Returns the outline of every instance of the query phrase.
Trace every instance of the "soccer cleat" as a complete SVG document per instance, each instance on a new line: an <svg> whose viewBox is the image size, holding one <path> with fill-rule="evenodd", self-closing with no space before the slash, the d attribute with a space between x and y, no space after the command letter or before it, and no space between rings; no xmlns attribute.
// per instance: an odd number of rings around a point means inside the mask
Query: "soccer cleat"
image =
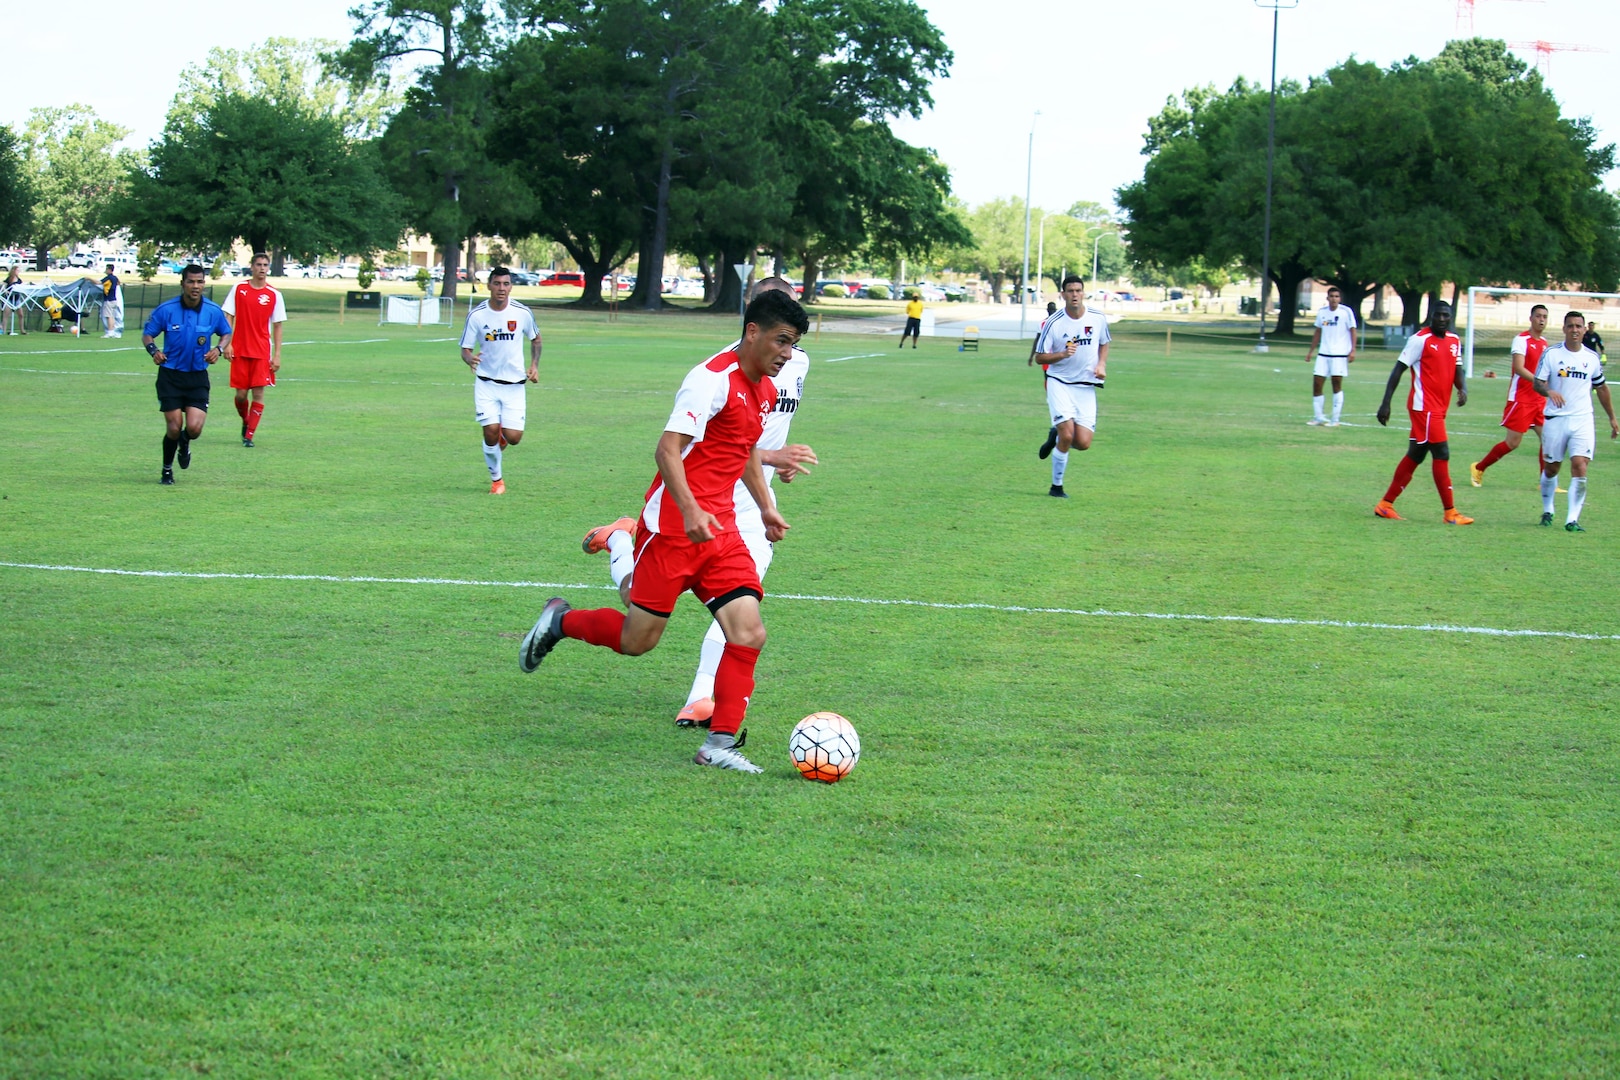
<svg viewBox="0 0 1620 1080"><path fill-rule="evenodd" d="M242 443L244 448L254 448L255 444L252 437L243 437Z"/></svg>
<svg viewBox="0 0 1620 1080"><path fill-rule="evenodd" d="M1380 500L1376 506L1374 512L1376 516L1392 520L1403 520L1394 507L1393 503L1386 500Z"/></svg>
<svg viewBox="0 0 1620 1080"><path fill-rule="evenodd" d="M1567 489L1555 486L1555 494L1567 494Z"/></svg>
<svg viewBox="0 0 1620 1080"><path fill-rule="evenodd" d="M165 485L173 485L175 482L175 478L171 469L166 468L161 471L160 484Z"/></svg>
<svg viewBox="0 0 1620 1080"><path fill-rule="evenodd" d="M1038 457L1043 460L1047 459L1055 448L1057 441L1057 430L1054 424L1049 430L1048 436L1038 450Z"/></svg>
<svg viewBox="0 0 1620 1080"><path fill-rule="evenodd" d="M1552 511L1544 511L1541 516L1539 524L1544 527L1548 527L1552 525L1554 520Z"/></svg>
<svg viewBox="0 0 1620 1080"><path fill-rule="evenodd" d="M1474 523L1474 519L1463 514L1454 508L1445 511L1443 518L1444 523L1456 525L1468 525Z"/></svg>
<svg viewBox="0 0 1620 1080"><path fill-rule="evenodd" d="M1306 422L1308 426L1326 426L1326 419L1319 417L1314 417L1310 420Z"/></svg>
<svg viewBox="0 0 1620 1080"><path fill-rule="evenodd" d="M1341 421L1336 419L1332 419L1325 422L1324 426L1329 427L1336 427L1341 426Z"/></svg>
<svg viewBox="0 0 1620 1080"><path fill-rule="evenodd" d="M241 434L240 436L245 442L248 438L248 426L247 419L244 417L241 422Z"/></svg>
<svg viewBox="0 0 1620 1080"><path fill-rule="evenodd" d="M495 495L503 495L506 491L506 487L503 479L497 479L492 481L490 494Z"/></svg>
<svg viewBox="0 0 1620 1080"><path fill-rule="evenodd" d="M746 730L738 733L729 746L723 744L722 740L730 739L730 736L711 733L697 752L693 760L696 765L709 766L755 774L762 773L763 769L750 761L740 751L746 740Z"/></svg>
<svg viewBox="0 0 1620 1080"><path fill-rule="evenodd" d="M622 517L609 524L591 529L583 536L582 547L585 554L594 554L606 549L608 538L616 531L626 531L634 537L637 524L636 520L626 517Z"/></svg>
<svg viewBox="0 0 1620 1080"><path fill-rule="evenodd" d="M1566 532L1585 532L1584 528L1579 524L1578 520L1567 522L1564 527Z"/></svg>
<svg viewBox="0 0 1620 1080"><path fill-rule="evenodd" d="M1049 490L1049 497L1068 499L1068 496L1061 485L1052 485Z"/></svg>
<svg viewBox="0 0 1620 1080"><path fill-rule="evenodd" d="M714 702L712 698L702 698L688 704L679 711L675 722L678 727L708 726L714 709Z"/></svg>
<svg viewBox="0 0 1620 1080"><path fill-rule="evenodd" d="M572 607L560 597L548 600L535 624L525 636L520 647L520 668L525 673L533 672L544 658L564 636L561 627L562 618Z"/></svg>
<svg viewBox="0 0 1620 1080"><path fill-rule="evenodd" d="M1469 468L1471 482L1473 487L1478 487L1482 486L1484 475L1484 471L1478 463L1472 463Z"/></svg>
<svg viewBox="0 0 1620 1080"><path fill-rule="evenodd" d="M188 469L191 462L190 440L183 432L179 441L177 459L179 466L182 470Z"/></svg>

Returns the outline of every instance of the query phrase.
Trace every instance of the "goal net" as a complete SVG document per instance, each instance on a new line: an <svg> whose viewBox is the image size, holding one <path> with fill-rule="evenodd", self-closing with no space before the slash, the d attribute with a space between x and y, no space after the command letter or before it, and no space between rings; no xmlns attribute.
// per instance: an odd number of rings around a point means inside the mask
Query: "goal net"
<svg viewBox="0 0 1620 1080"><path fill-rule="evenodd" d="M1510 353L1512 339L1528 328L1532 308L1538 303L1548 307L1548 324L1544 335L1551 344L1562 340L1562 320L1569 311L1577 311L1584 315L1589 327L1595 327L1604 337L1620 342L1620 294L1551 290L1532 290L1476 286L1469 289L1461 321L1466 376L1474 378L1476 354L1482 369L1505 375L1511 372Z"/></svg>
<svg viewBox="0 0 1620 1080"><path fill-rule="evenodd" d="M431 325L450 325L454 318L455 299L443 297L426 298L392 295L384 297L379 325L388 324Z"/></svg>

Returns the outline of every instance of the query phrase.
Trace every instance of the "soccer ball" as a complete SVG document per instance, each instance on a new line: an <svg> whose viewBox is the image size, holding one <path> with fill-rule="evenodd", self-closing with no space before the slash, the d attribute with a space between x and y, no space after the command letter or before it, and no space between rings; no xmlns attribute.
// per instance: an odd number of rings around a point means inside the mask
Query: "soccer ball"
<svg viewBox="0 0 1620 1080"><path fill-rule="evenodd" d="M841 715L831 712L816 712L800 721L792 731L789 742L790 757L805 778L833 784L848 774L858 761L860 753L859 738L852 724Z"/></svg>

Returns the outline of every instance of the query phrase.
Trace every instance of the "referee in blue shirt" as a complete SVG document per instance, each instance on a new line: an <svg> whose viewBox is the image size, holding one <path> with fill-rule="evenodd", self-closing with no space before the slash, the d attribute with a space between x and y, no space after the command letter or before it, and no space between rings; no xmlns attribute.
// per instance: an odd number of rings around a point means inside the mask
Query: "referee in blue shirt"
<svg viewBox="0 0 1620 1080"><path fill-rule="evenodd" d="M163 447L163 467L160 484L174 484L173 466L177 453L181 469L190 467L190 441L200 437L206 419L210 387L208 367L218 360L231 329L221 308L203 296L205 273L201 265L191 264L182 269L181 294L157 305L146 322L141 340L158 368L156 391L166 425ZM165 341L161 350L155 342L159 332ZM212 340L216 334L221 340L217 347Z"/></svg>

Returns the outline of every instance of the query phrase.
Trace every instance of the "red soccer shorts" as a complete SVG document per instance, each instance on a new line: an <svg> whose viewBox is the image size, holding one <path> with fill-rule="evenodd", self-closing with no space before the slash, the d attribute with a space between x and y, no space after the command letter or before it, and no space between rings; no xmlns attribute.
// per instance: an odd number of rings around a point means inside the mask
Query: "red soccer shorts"
<svg viewBox="0 0 1620 1080"><path fill-rule="evenodd" d="M276 385L274 374L270 369L268 359L250 358L238 356L232 358L230 365L230 384L232 388L245 389Z"/></svg>
<svg viewBox="0 0 1620 1080"><path fill-rule="evenodd" d="M1409 411L1411 422L1410 439L1418 444L1446 442L1447 438L1445 426L1446 413L1442 411Z"/></svg>
<svg viewBox="0 0 1620 1080"><path fill-rule="evenodd" d="M1533 427L1541 426L1544 422L1545 399L1539 395L1521 392L1518 399L1506 402L1501 425L1509 430L1522 434Z"/></svg>
<svg viewBox="0 0 1620 1080"><path fill-rule="evenodd" d="M762 589L754 559L740 533L731 527L705 544L693 544L683 534L677 537L649 532L643 523L638 530L630 602L655 614L666 617L672 612L681 593L690 589L706 606L748 592L762 597Z"/></svg>

